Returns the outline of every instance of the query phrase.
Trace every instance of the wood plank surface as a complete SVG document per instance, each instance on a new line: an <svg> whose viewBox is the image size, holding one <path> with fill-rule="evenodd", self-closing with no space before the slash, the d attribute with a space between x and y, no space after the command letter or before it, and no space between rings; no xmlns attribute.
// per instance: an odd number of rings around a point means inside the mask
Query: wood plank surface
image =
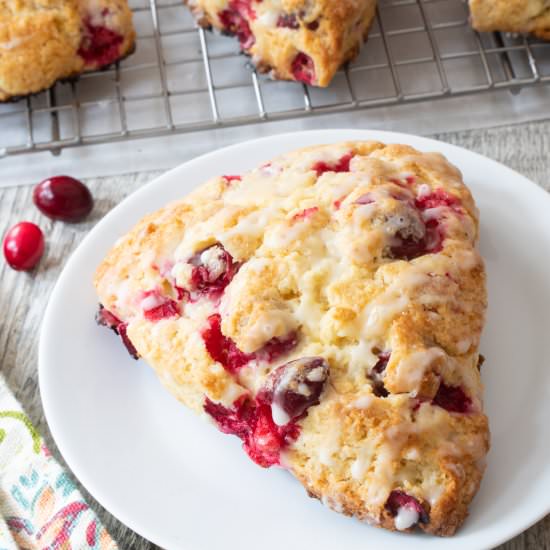
<svg viewBox="0 0 550 550"><path fill-rule="evenodd" d="M16 187L0 189L0 236L15 223L24 220L39 222L45 232L48 244L45 256L36 271L30 274L16 272L8 268L4 261L0 261L0 369L11 388L45 438L54 455L62 461L45 421L38 389L37 370L37 345L41 320L49 294L68 257L96 222L125 197L155 177L158 173L146 173L91 180L86 181L96 200L95 207L90 219L82 223L70 225L46 220L31 203L32 187ZM506 164L550 191L550 121L515 126L438 135L433 137L470 149ZM90 504L97 512L109 531L122 549L149 550L157 547L135 534L103 509L77 482ZM498 548L500 550L531 550L550 549L550 515L524 533Z"/></svg>

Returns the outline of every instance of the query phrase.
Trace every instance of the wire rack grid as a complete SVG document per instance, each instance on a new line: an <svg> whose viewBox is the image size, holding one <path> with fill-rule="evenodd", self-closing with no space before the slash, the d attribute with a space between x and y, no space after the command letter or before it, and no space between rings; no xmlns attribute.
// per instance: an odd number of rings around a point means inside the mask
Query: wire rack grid
<svg viewBox="0 0 550 550"><path fill-rule="evenodd" d="M83 74L78 81L58 84L48 91L15 103L0 105L0 157L46 150L58 155L63 148L143 137L150 137L361 109L504 89L517 94L522 88L550 83L550 44L522 36L511 36L498 33L480 34L472 30L468 21L468 9L465 0L380 0L376 18L367 43L356 60L339 71L328 88L320 89L289 82L277 82L256 73L245 56L239 54L237 40L199 29L180 0L130 0L138 36L136 53L107 70Z"/></svg>

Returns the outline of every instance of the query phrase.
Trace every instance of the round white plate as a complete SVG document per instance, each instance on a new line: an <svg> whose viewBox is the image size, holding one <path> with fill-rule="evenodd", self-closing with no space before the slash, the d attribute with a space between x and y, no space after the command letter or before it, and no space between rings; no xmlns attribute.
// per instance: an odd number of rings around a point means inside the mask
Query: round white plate
<svg viewBox="0 0 550 550"><path fill-rule="evenodd" d="M550 260L550 196L522 176L493 161L454 146L419 137L377 131L329 130L280 135L228 147L187 162L134 193L97 224L67 263L52 294L44 317L39 350L39 381L46 416L59 449L80 481L105 508L138 533L166 549L209 550L224 548L278 550L282 548L328 550L363 550L367 548L441 550L490 548L514 536L550 512L550 436L548 426L550 415ZM307 145L368 138L410 144L423 151L440 151L462 170L481 211L481 250L488 267L490 308L481 348L487 359L482 371L486 389L486 410L491 422L492 444L486 475L463 528L451 539L386 532L333 512L307 496L303 489L288 473L277 469L263 470L252 463L241 449L237 438L221 434L178 403L162 387L146 363L133 361L111 332L96 326L94 319L97 301L91 282L94 270L113 243L144 215L180 197L211 176L243 172L283 152Z"/></svg>

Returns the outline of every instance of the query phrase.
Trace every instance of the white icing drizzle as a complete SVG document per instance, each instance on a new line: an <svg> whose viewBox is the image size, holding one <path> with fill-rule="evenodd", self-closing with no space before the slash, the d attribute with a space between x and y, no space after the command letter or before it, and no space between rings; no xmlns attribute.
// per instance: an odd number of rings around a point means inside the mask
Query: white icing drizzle
<svg viewBox="0 0 550 550"><path fill-rule="evenodd" d="M271 405L271 409L273 421L279 426L283 426L287 424L291 419L290 417L278 403L274 401Z"/></svg>
<svg viewBox="0 0 550 550"><path fill-rule="evenodd" d="M259 23L267 27L276 28L279 15L276 11L271 9L267 9L257 19Z"/></svg>
<svg viewBox="0 0 550 550"><path fill-rule="evenodd" d="M140 305L143 311L148 311L153 309L163 304L165 302L160 295L154 293L148 296L147 296L141 301Z"/></svg>
<svg viewBox="0 0 550 550"><path fill-rule="evenodd" d="M394 521L395 527L398 530L403 530L407 529L411 527L417 523L419 519L419 514L413 507L409 506L403 506L399 508Z"/></svg>
<svg viewBox="0 0 550 550"><path fill-rule="evenodd" d="M446 356L445 352L440 347L433 347L428 349L412 352L400 361L396 369L395 373L394 383L399 387L398 391L403 392L409 391L414 394L422 380L428 367L438 359Z"/></svg>
<svg viewBox="0 0 550 550"><path fill-rule="evenodd" d="M375 401L375 397L371 394L366 394L356 399L351 405L353 408L362 409L368 409Z"/></svg>

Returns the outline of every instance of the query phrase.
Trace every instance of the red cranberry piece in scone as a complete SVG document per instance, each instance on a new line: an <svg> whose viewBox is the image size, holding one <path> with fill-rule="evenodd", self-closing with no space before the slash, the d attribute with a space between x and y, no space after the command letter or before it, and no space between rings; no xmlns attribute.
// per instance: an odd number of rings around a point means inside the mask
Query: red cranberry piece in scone
<svg viewBox="0 0 550 550"><path fill-rule="evenodd" d="M83 37L77 53L84 61L86 65L97 67L104 67L117 61L120 56L120 47L124 40L123 36L103 25L98 25L94 23L90 17L84 21Z"/></svg>
<svg viewBox="0 0 550 550"><path fill-rule="evenodd" d="M385 505L386 510L394 517L395 527L398 530L405 530L410 528L419 523L428 523L429 517L424 509L417 499L399 490L395 490L391 492Z"/></svg>
<svg viewBox="0 0 550 550"><path fill-rule="evenodd" d="M312 58L303 52L299 52L292 61L291 70L292 74L295 80L307 84L314 84L316 79L315 66Z"/></svg>
<svg viewBox="0 0 550 550"><path fill-rule="evenodd" d="M189 283L189 290L213 298L219 297L238 271L240 264L234 261L233 257L227 252L221 244L215 244L194 254L187 262L193 267Z"/></svg>
<svg viewBox="0 0 550 550"><path fill-rule="evenodd" d="M152 290L144 293L140 303L141 308L144 316L148 321L155 322L172 317L176 317L180 315L180 307L177 302L168 297L163 295L157 290Z"/></svg>
<svg viewBox="0 0 550 550"><path fill-rule="evenodd" d="M386 397L390 394L385 387L383 379L383 375L391 356L391 352L380 352L378 355L378 360L374 367L371 370L368 377L371 381L374 395L378 397Z"/></svg>
<svg viewBox="0 0 550 550"><path fill-rule="evenodd" d="M437 392L432 401L432 404L440 407L450 412L463 413L467 413L471 411L472 401L460 386L451 386L441 382Z"/></svg>
<svg viewBox="0 0 550 550"><path fill-rule="evenodd" d="M350 172L350 163L354 155L354 154L350 152L344 155L334 163L323 161L319 161L314 164L312 168L317 174L317 176L321 176L325 172Z"/></svg>
<svg viewBox="0 0 550 550"><path fill-rule="evenodd" d="M258 400L270 405L273 419L277 425L282 426L301 417L311 405L318 404L329 373L328 363L321 357L304 357L289 362L277 368L269 377L264 387L258 395Z"/></svg>
<svg viewBox="0 0 550 550"><path fill-rule="evenodd" d="M99 309L96 315L96 322L100 325L109 328L119 335L129 354L135 359L139 359L139 354L127 335L127 324L122 321L111 312L105 308L100 303Z"/></svg>

